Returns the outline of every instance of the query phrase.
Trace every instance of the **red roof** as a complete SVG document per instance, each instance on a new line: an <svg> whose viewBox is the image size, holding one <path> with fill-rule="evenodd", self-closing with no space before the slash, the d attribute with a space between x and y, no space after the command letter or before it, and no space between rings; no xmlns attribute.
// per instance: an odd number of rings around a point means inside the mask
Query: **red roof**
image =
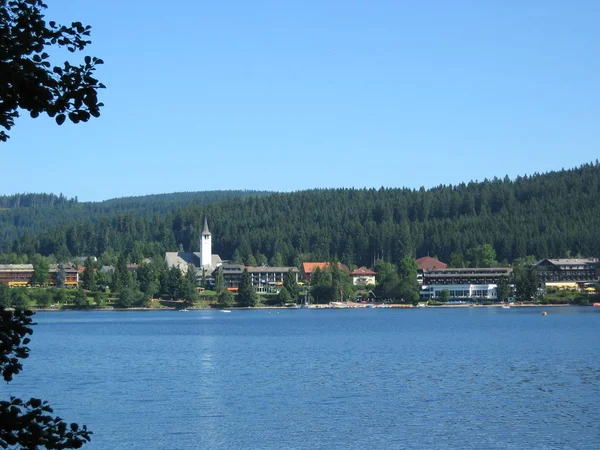
<svg viewBox="0 0 600 450"><path fill-rule="evenodd" d="M447 264L437 259L432 257L427 256L417 259L416 261L420 270L443 269L447 268Z"/></svg>
<svg viewBox="0 0 600 450"><path fill-rule="evenodd" d="M303 265L303 270L305 274L311 274L317 267L321 270L322 270L326 267L331 265L331 263L329 262L304 262ZM338 263L339 268L344 270L349 271L348 267L344 264Z"/></svg>
<svg viewBox="0 0 600 450"><path fill-rule="evenodd" d="M376 274L377 273L363 266L353 271L350 275L368 275L375 276Z"/></svg>

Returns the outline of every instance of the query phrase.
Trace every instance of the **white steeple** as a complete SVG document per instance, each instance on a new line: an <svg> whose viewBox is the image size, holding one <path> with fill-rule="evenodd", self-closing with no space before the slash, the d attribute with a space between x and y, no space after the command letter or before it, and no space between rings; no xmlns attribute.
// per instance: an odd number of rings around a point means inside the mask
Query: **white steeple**
<svg viewBox="0 0 600 450"><path fill-rule="evenodd" d="M200 266L203 267L207 266L211 266L212 262L212 236L208 228L206 216L204 222L204 227L200 237Z"/></svg>

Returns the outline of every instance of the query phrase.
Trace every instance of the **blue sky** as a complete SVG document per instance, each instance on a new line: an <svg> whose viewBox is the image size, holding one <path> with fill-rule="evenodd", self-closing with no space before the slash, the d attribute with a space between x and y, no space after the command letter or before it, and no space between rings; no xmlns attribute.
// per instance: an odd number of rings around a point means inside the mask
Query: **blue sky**
<svg viewBox="0 0 600 450"><path fill-rule="evenodd" d="M19 118L8 143L0 145L2 160L0 195L21 192L60 192L87 201L132 195L219 189L255 189L285 191L331 187L425 187L569 168L598 158L600 137L600 28L600 1L515 0L393 1L191 1L166 2L131 0L48 0L47 20L92 24L92 44L84 53L68 56L77 60L88 54L105 59L96 76L108 86L100 95L105 105L101 117L86 124L56 126L50 118Z"/></svg>

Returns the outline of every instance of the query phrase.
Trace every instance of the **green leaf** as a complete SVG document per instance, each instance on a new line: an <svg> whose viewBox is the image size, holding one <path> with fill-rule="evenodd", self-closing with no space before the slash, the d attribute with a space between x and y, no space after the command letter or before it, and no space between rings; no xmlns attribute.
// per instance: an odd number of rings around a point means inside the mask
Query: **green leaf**
<svg viewBox="0 0 600 450"><path fill-rule="evenodd" d="M65 121L66 117L65 114L61 114L57 115L55 120L58 125L62 125Z"/></svg>
<svg viewBox="0 0 600 450"><path fill-rule="evenodd" d="M85 62L87 65L91 64L91 58L88 54L88 56L85 56L84 61L85 59Z"/></svg>

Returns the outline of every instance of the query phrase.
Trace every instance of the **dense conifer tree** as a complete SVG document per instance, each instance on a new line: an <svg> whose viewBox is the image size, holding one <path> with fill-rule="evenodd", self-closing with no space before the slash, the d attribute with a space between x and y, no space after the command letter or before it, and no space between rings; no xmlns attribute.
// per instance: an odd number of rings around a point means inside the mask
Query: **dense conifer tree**
<svg viewBox="0 0 600 450"><path fill-rule="evenodd" d="M96 278L96 274L93 263L91 257L88 257L85 262L84 270L82 274L82 281L83 289L90 291L96 291L97 287Z"/></svg>
<svg viewBox="0 0 600 450"><path fill-rule="evenodd" d="M223 275L223 271L222 267L219 267L216 272L215 277L215 289L218 294L219 294L225 290L225 284Z"/></svg>
<svg viewBox="0 0 600 450"><path fill-rule="evenodd" d="M238 291L238 299L239 303L243 306L247 306L252 307L257 306L258 297L253 286L251 281L251 277L246 267L243 272Z"/></svg>
<svg viewBox="0 0 600 450"><path fill-rule="evenodd" d="M64 288L66 283L66 272L63 263L59 263L57 268L56 279L56 287L59 288Z"/></svg>
<svg viewBox="0 0 600 450"><path fill-rule="evenodd" d="M299 288L298 284L296 280L296 273L291 270L289 270L284 276L283 286L287 292L290 298L290 301L296 302L298 298L299 292Z"/></svg>

